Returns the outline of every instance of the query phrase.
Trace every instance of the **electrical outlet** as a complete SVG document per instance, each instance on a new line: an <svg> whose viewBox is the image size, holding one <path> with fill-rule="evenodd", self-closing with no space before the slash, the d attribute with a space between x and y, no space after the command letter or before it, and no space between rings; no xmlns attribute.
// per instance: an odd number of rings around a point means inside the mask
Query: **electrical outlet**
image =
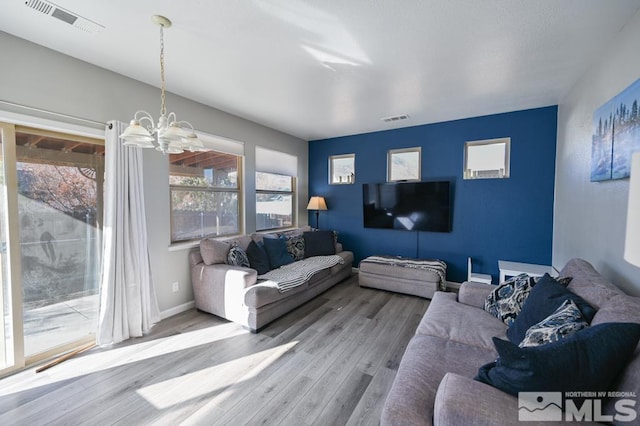
<svg viewBox="0 0 640 426"><path fill-rule="evenodd" d="M172 291L174 292L178 292L179 290L179 282L177 281L172 283Z"/></svg>

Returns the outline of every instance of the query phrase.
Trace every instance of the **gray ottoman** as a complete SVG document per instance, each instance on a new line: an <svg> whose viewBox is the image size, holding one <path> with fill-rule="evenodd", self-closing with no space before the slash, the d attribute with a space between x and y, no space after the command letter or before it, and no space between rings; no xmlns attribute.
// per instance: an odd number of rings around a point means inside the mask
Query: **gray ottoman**
<svg viewBox="0 0 640 426"><path fill-rule="evenodd" d="M371 256L362 260L359 265L359 286L368 287L418 296L431 299L436 291L446 291L446 263L440 260L424 259L417 259L389 256Z"/></svg>

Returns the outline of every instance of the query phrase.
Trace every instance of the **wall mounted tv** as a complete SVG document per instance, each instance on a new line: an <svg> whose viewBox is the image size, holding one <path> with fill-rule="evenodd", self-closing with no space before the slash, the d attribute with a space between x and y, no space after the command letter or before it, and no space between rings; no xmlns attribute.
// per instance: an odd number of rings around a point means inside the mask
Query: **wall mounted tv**
<svg viewBox="0 0 640 426"><path fill-rule="evenodd" d="M365 228L379 228L416 231L443 232L451 232L451 186L449 181L426 181L424 182L408 182L363 184L363 216Z"/></svg>

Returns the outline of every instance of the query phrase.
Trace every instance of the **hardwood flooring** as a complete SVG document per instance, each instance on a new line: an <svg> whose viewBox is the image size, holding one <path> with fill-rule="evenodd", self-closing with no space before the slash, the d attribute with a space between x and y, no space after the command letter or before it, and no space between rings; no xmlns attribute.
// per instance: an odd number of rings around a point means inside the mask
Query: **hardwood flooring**
<svg viewBox="0 0 640 426"><path fill-rule="evenodd" d="M260 333L252 334L237 325L214 316L193 310L171 317L156 325L147 337L133 339L108 349L95 348L37 375L32 368L0 380L0 425L144 425L201 425L377 425L384 402L407 344L428 305L427 299L362 288L357 285L357 274L347 280L267 326Z"/></svg>

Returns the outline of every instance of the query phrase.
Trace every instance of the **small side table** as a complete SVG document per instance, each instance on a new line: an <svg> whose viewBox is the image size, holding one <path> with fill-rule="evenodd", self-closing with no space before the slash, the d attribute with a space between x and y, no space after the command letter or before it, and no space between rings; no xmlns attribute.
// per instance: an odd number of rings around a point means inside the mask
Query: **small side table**
<svg viewBox="0 0 640 426"><path fill-rule="evenodd" d="M558 275L558 271L553 266L524 263L499 260L498 262L500 273L500 283L504 282L507 276L515 276L522 273L526 273L531 276L542 276L546 273L554 277Z"/></svg>

